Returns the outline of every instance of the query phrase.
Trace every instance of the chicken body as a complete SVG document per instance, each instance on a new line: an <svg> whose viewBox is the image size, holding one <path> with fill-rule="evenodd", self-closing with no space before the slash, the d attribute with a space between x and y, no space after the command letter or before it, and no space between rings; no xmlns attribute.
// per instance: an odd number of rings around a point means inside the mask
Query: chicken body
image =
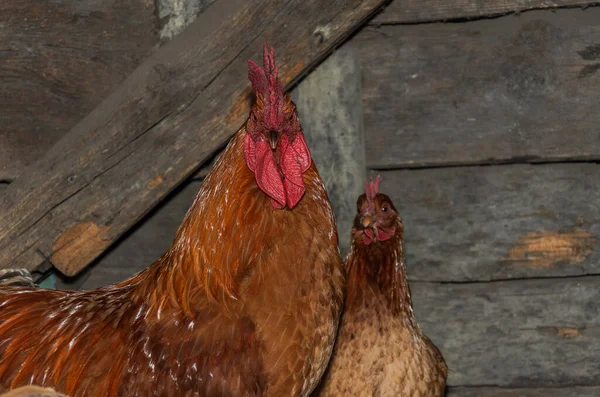
<svg viewBox="0 0 600 397"><path fill-rule="evenodd" d="M373 221L364 221L364 194L359 201L359 211L352 234L353 240L350 252L346 260L346 268L348 272L348 291L345 308L340 325L340 330L329 369L316 395L321 397L330 396L368 396L443 397L447 374L447 367L440 351L421 331L413 313L411 296L404 266L403 243L403 225L388 196L378 194L375 200L373 212L378 212L381 230L389 232L389 238L370 242L364 232L368 227L362 225ZM388 206L385 213L380 213L384 205ZM377 214L368 214L369 218L376 218ZM376 231L372 234L384 236Z"/></svg>
<svg viewBox="0 0 600 397"><path fill-rule="evenodd" d="M427 337L393 314L389 308L386 299L370 293L362 307L344 314L340 326L340 331L329 374L326 379L324 389L318 396L366 396L436 397L443 396L447 370L440 352Z"/></svg>
<svg viewBox="0 0 600 397"><path fill-rule="evenodd" d="M276 208L269 197L258 187L255 176L244 160L247 130L245 126L238 131L206 179L179 229L169 250L149 268L121 283L98 290L70 292L22 288L0 288L0 391L29 384L51 387L72 397L95 396L306 396L315 388L330 358L341 310L344 281L333 213L324 187L313 162L302 175L305 191L302 198L293 208ZM292 120L296 112L286 96L286 117ZM252 111L261 112L260 103Z"/></svg>

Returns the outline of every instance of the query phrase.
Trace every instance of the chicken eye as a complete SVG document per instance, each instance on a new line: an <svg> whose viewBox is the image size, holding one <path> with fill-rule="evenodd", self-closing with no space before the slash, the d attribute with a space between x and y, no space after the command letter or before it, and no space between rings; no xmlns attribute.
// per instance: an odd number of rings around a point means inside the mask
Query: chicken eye
<svg viewBox="0 0 600 397"><path fill-rule="evenodd" d="M387 212L388 211L388 207L387 206L383 206L382 209L383 212Z"/></svg>
<svg viewBox="0 0 600 397"><path fill-rule="evenodd" d="M253 121L256 122L257 120L257 118L255 114L253 112L251 115Z"/></svg>
<svg viewBox="0 0 600 397"><path fill-rule="evenodd" d="M291 115L290 113L289 119L291 122L294 118L294 113L292 113Z"/></svg>

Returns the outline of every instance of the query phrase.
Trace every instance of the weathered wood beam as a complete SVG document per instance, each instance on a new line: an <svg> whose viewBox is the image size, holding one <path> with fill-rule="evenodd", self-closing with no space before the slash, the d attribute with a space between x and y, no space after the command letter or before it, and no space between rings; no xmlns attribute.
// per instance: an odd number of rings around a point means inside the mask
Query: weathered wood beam
<svg viewBox="0 0 600 397"><path fill-rule="evenodd" d="M43 156L45 152L78 122L92 110L153 51L159 42L154 2L145 0L112 1L100 0L75 0L54 1L21 0L17 1L0 1L0 51L2 59L0 63L0 180L14 180L28 166Z"/></svg>
<svg viewBox="0 0 600 397"><path fill-rule="evenodd" d="M166 251L173 240L177 229L194 199L202 182L194 180L180 185L155 207L143 220L127 231L126 235L113 245L97 260L88 266L73 278L59 276L57 280L57 289L84 289L82 290L98 288L119 282L144 269Z"/></svg>
<svg viewBox="0 0 600 397"><path fill-rule="evenodd" d="M448 386L470 386L493 385L504 388L546 387L551 388L565 386L598 386L598 374L600 370L600 311L597 303L600 298L599 276L586 277L457 284L411 283L416 317L424 333L430 337L443 353L450 369Z"/></svg>
<svg viewBox="0 0 600 397"><path fill-rule="evenodd" d="M568 0L495 0L491 1L471 0L395 0L388 6L370 24L389 24L412 23L455 20L460 19L471 19L491 17L512 13L517 13L534 9L548 9L564 7L587 7L600 4L598 1Z"/></svg>
<svg viewBox="0 0 600 397"><path fill-rule="evenodd" d="M246 78L248 58L260 59L263 41L276 47L281 79L287 87L313 67L382 5L385 0L289 1L265 1L220 0L214 4L183 32L148 59L114 92L52 148L45 156L8 187L0 199L0 268L11 266L32 269L47 259L66 275L75 274L102 252L179 183L193 172L240 127L246 119L251 101L249 85Z"/></svg>
<svg viewBox="0 0 600 397"><path fill-rule="evenodd" d="M391 197L404 220L408 275L413 280L452 282L480 281L535 277L558 277L600 274L600 194L600 165L587 163L572 164L516 165L441 168L381 172L383 181L380 189Z"/></svg>
<svg viewBox="0 0 600 397"><path fill-rule="evenodd" d="M600 159L600 135L597 106L600 101L600 7L584 10L534 11L520 16L453 24L369 27L362 30L352 41L359 45L362 63L365 130L368 165L375 168L385 168L506 162L534 162Z"/></svg>
<svg viewBox="0 0 600 397"><path fill-rule="evenodd" d="M166 42L174 37L182 31L206 9L217 0L155 0L157 10L157 14L160 26L160 37L162 41Z"/></svg>

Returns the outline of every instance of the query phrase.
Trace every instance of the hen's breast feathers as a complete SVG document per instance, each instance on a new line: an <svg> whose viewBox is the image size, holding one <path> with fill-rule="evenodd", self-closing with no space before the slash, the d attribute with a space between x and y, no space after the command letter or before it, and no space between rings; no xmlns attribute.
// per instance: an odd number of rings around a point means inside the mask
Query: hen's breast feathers
<svg viewBox="0 0 600 397"><path fill-rule="evenodd" d="M320 377L330 356L342 302L343 278L333 215L326 193L314 165L305 173L306 195L293 211L274 209L264 194L257 188L241 154L244 132L243 128L232 140L207 178L181 226L170 249L150 268L117 285L94 291L66 292L26 289L13 294L0 293L0 390L31 383L54 387L72 397L93 395L112 396L156 393L167 396L171 390L192 391L199 394L261 395L267 387L274 393L291 390L300 395L308 394Z"/></svg>
<svg viewBox="0 0 600 397"><path fill-rule="evenodd" d="M353 241L350 252L346 260L346 269L348 273L348 289L338 337L330 366L321 388L317 395L321 397L345 395L362 396L387 395L439 397L443 395L447 373L447 366L439 350L420 330L412 309L412 300L404 263L403 227L400 222L395 226L396 233L391 239L366 246Z"/></svg>

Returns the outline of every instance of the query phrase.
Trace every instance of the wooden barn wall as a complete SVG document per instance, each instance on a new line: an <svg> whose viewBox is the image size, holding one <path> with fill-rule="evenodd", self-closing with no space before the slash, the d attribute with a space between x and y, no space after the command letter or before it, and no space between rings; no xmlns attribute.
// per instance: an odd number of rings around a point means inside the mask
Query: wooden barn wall
<svg viewBox="0 0 600 397"><path fill-rule="evenodd" d="M600 192L600 137L598 105L600 101L600 17L599 7L532 11L495 18L456 23L403 24L400 12L392 18L393 5L354 38L362 63L364 127L367 165L383 177L382 189L392 197L404 219L408 269L417 318L425 333L441 348L450 368L448 396L598 396L600 361L600 310L597 303L600 280Z"/></svg>
<svg viewBox="0 0 600 397"><path fill-rule="evenodd" d="M425 333L440 347L450 367L448 397L571 396L600 396L600 327L599 291L600 185L600 120L597 110L600 99L600 8L587 1L564 0L551 2L527 0L485 2L466 0L395 1L312 75L294 92L310 143L310 128L334 132L340 124L352 132L337 148L347 156L350 142L359 142L364 130L365 151L355 162L369 166L353 170L362 176L369 172L383 175L382 190L391 196L405 221L408 275L411 280L416 315ZM11 77L2 83L3 125L0 135L0 190L93 107L155 47L179 31L210 2L195 1L179 15L155 8L155 1L86 1L60 3L70 7L44 17L58 28L51 35L40 21L40 31L18 30L25 11L11 1L0 6L0 19L10 21L0 27L0 48L17 48L0 66L0 73ZM57 287L89 289L118 281L148 266L166 249L200 185L206 169L178 189L98 261L75 278L58 280ZM331 86L334 98L340 98L340 115L317 112ZM336 78L318 77L319 72L340 78L340 59L359 65L343 77L349 82L342 86ZM106 29L104 21L118 21L124 14L132 25L128 31ZM351 194L334 193L339 208L352 208L356 188ZM98 80L91 86L76 76L78 70L96 72ZM37 84L35 100L23 98L23 84ZM27 35L36 35L40 46L27 53ZM334 167L340 163L327 163L326 155L314 149L317 163ZM335 170L324 171L335 192ZM98 42L99 37L107 32L114 42ZM60 64L67 57L81 64ZM49 135L32 133L39 127ZM361 99L359 109L352 97Z"/></svg>
<svg viewBox="0 0 600 397"><path fill-rule="evenodd" d="M0 103L2 107L0 114L0 192L26 167L32 164L77 123L86 116L131 73L153 51L179 33L216 0L71 0L44 2L34 0L0 1L0 50L2 57L0 64Z"/></svg>
<svg viewBox="0 0 600 397"><path fill-rule="evenodd" d="M72 127L92 110L145 58L149 55L158 43L157 21L155 17L154 0L133 0L123 1L101 0L71 0L48 2L32 0L0 2L0 103L0 182L9 182L18 177L20 171L37 160Z"/></svg>
<svg viewBox="0 0 600 397"><path fill-rule="evenodd" d="M363 70L365 132L370 137L367 141L367 160L370 167L379 169L417 166L559 161L598 159L600 152L597 124L598 85L600 60L600 13L596 7L585 10L535 11L489 20L480 20L466 23L426 24L411 26L386 25L364 28L354 41L360 46Z"/></svg>

